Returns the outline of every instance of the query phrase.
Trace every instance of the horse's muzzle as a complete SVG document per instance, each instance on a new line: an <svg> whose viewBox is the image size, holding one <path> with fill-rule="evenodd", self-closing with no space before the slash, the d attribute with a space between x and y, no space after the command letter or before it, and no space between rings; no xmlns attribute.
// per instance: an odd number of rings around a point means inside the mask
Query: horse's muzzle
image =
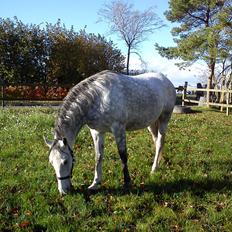
<svg viewBox="0 0 232 232"><path fill-rule="evenodd" d="M71 193L74 189L74 188L71 184L69 188L59 188L59 192L61 196L67 195L67 194Z"/></svg>

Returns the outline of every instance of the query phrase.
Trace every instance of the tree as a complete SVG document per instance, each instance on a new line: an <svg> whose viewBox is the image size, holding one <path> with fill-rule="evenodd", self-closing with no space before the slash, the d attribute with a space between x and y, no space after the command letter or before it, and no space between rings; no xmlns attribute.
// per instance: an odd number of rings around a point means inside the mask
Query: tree
<svg viewBox="0 0 232 232"><path fill-rule="evenodd" d="M39 29L39 27L35 25L25 25L19 20L15 17L13 20L7 19L0 19L0 75L6 80L10 82L22 83L26 83L41 82L45 77L45 64L47 57L43 46L44 36L44 31Z"/></svg>
<svg viewBox="0 0 232 232"><path fill-rule="evenodd" d="M107 69L120 72L125 68L124 63L125 57L122 55L120 50L116 48L112 41L108 41L102 36L100 34L96 35L91 33L89 35L85 30L81 30L79 35L75 42L77 47L79 47L80 52L81 56L80 55L78 69L80 73L82 73L83 77L85 78L98 72Z"/></svg>
<svg viewBox="0 0 232 232"><path fill-rule="evenodd" d="M231 85L232 83L232 36L232 6L228 7L221 12L220 12L218 25L217 26L219 33L220 39L220 43L218 47L219 60L221 61L221 69L219 75L219 81L222 81L222 84L227 85L227 82L230 82ZM226 81L226 76L228 76L227 80Z"/></svg>
<svg viewBox="0 0 232 232"><path fill-rule="evenodd" d="M87 77L97 72L107 69L115 71L122 71L124 68L124 61L125 59L120 50L116 48L112 41L108 41L100 35L89 34L82 30L79 32L75 32L72 27L68 30L59 20L54 25L46 23L46 27L42 28L38 25L25 25L15 17L13 20L9 19L0 19L0 77L10 83L26 84L30 83L35 84L43 84L45 88L49 84L75 84Z"/></svg>
<svg viewBox="0 0 232 232"><path fill-rule="evenodd" d="M172 34L175 38L174 40L178 46L165 48L156 44L156 48L161 55L170 59L179 58L184 61L178 65L183 66L188 66L198 60L202 60L206 62L210 71L208 78L208 87L212 87L212 82L215 77L215 69L216 63L220 61L222 53L221 47L226 45L228 50L229 47L223 42L223 38L228 42L223 31L228 27L231 27L231 20L232 16L231 11L231 0L169 0L169 10L165 12L166 17L169 21L178 23L181 25L172 29ZM230 18L226 18L227 25L221 22L225 21L225 16Z"/></svg>
<svg viewBox="0 0 232 232"><path fill-rule="evenodd" d="M64 24L63 26L59 19L56 24L52 24L46 23L46 31L48 42L46 49L49 57L47 64L46 63L47 69L47 82L54 84L71 84L81 82L82 78L76 67L79 61L78 61L76 53L76 47L74 44L75 39L78 37L78 33L74 31L72 26L71 29L67 29Z"/></svg>
<svg viewBox="0 0 232 232"><path fill-rule="evenodd" d="M127 60L126 64L127 74L129 74L129 69L130 55L132 51L137 49L139 44L146 40L148 35L152 33L157 29L163 26L163 24L152 8L150 8L142 12L137 10L133 10L133 5L127 3L122 0L117 0L105 5L100 9L98 13L100 17L100 21L104 21L108 23L110 27L110 33L115 33L126 43L127 49Z"/></svg>
<svg viewBox="0 0 232 232"><path fill-rule="evenodd" d="M82 30L78 33L73 36L63 30L58 30L60 31L55 33L54 37L55 42L51 50L49 62L49 79L55 82L60 84L73 83L77 83L86 78L100 71L107 69L121 72L124 68L124 56L122 56L121 51L116 48L115 47L112 41L108 41L103 37L101 35L89 34Z"/></svg>

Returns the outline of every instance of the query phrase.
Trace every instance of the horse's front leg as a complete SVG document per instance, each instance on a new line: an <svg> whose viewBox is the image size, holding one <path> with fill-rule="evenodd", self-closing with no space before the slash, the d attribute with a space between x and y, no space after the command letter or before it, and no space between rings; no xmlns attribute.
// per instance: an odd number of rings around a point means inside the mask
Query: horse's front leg
<svg viewBox="0 0 232 232"><path fill-rule="evenodd" d="M128 187L131 181L128 169L127 163L128 157L126 145L126 133L125 128L123 125L119 124L115 124L112 128L112 132L115 138L118 150L122 163L123 172L124 176L124 186L127 187Z"/></svg>
<svg viewBox="0 0 232 232"><path fill-rule="evenodd" d="M100 184L100 183L102 179L102 163L104 151L104 135L97 131L92 129L90 129L91 134L93 139L95 150L95 170L94 179L92 183L88 188L88 189L93 190L97 188L98 184Z"/></svg>

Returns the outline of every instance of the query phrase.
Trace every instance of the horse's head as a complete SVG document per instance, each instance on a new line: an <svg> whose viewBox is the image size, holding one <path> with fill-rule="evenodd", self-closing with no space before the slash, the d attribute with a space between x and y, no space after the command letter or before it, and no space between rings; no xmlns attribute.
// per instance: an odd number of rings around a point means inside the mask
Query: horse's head
<svg viewBox="0 0 232 232"><path fill-rule="evenodd" d="M54 168L55 170L56 176L58 183L58 189L61 195L62 194L66 194L70 191L71 187L71 181L73 166L75 161L74 159L73 152L68 143L65 137L61 139L56 139L53 141L49 141L45 138L45 142L48 146L50 150L49 151L49 161Z"/></svg>

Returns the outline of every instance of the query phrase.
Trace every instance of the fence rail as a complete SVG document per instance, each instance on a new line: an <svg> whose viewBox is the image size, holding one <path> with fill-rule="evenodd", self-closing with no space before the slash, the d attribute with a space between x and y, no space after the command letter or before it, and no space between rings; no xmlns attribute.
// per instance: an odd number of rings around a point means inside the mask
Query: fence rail
<svg viewBox="0 0 232 232"><path fill-rule="evenodd" d="M202 104L205 104L207 107L212 106L216 106L221 107L221 111L223 111L223 108L226 108L226 115L229 115L229 109L232 108L231 100L232 94L232 90L230 89L218 89L200 88L196 88L188 86L188 84L186 81L184 87L183 85L182 96L182 106L184 106L186 102L187 103L193 103L197 104L202 103L201 101L196 99L192 99L188 98L188 92L202 93L202 92L207 94L204 94L206 101ZM212 94L214 94L216 93L221 96L219 98L218 96L217 102L213 102L211 98Z"/></svg>

